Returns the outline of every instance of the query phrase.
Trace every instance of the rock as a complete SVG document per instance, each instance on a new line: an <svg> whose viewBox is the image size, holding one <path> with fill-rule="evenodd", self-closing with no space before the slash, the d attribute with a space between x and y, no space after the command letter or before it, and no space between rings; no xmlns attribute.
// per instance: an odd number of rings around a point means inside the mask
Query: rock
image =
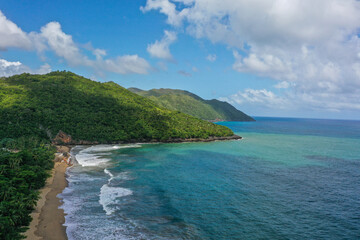
<svg viewBox="0 0 360 240"><path fill-rule="evenodd" d="M73 141L70 135L67 134L60 130L53 140L52 141L53 144L58 145L68 145L73 143Z"/></svg>

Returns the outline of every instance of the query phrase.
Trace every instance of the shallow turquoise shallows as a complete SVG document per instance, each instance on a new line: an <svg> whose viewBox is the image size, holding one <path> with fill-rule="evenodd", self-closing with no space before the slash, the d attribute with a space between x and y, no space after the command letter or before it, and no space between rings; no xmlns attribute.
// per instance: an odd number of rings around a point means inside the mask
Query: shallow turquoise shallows
<svg viewBox="0 0 360 240"><path fill-rule="evenodd" d="M218 240L245 239L360 239L360 121L321 120L272 118L256 118L257 122L246 123L236 122L218 123L229 127L237 134L242 136L243 140L206 143L106 145L73 148L72 152L78 163L67 171L69 185L61 195L64 202L62 207L67 214L66 219L67 232L69 239L210 239Z"/></svg>

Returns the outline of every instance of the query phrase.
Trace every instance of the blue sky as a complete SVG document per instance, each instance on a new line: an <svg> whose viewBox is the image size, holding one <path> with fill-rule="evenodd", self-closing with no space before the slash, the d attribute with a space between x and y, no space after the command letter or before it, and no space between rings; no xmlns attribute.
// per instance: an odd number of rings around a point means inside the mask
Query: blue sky
<svg viewBox="0 0 360 240"><path fill-rule="evenodd" d="M360 5L358 1L320 0L315 3L309 0L276 0L272 1L258 0L251 1L181 0L139 0L97 1L0 1L0 76L8 76L22 72L43 73L55 70L68 70L98 81L113 81L125 87L137 87L142 89L161 88L174 88L188 90L206 99L215 98L229 102L239 109L253 116L274 116L360 119Z"/></svg>

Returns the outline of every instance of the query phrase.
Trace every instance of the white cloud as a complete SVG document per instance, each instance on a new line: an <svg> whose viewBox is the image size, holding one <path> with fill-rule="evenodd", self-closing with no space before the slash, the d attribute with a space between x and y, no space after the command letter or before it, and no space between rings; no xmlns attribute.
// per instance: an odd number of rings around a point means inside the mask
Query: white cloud
<svg viewBox="0 0 360 240"><path fill-rule="evenodd" d="M78 45L73 40L71 35L68 35L63 32L59 23L55 22L49 23L41 29L41 34L46 40L50 48L60 57L65 59L70 65L79 66L84 66L92 68L102 76L102 72L110 72L122 74L147 74L149 69L151 68L149 63L144 59L136 55L131 55L117 56L116 58L108 59L103 59L106 55L106 51L102 49L96 49L89 44L84 47L92 53L97 58L94 60L90 59L88 56L84 55Z"/></svg>
<svg viewBox="0 0 360 240"><path fill-rule="evenodd" d="M93 55L97 56L96 57L96 59L100 59L107 54L105 50L101 49L94 49L93 51Z"/></svg>
<svg viewBox="0 0 360 240"><path fill-rule="evenodd" d="M102 61L96 62L96 64L100 63L103 67L102 68L110 72L118 73L123 74L133 73L142 74L146 74L148 70L150 67L149 63L144 59L140 57L137 55L127 55L123 56L120 56L114 59L100 60Z"/></svg>
<svg viewBox="0 0 360 240"><path fill-rule="evenodd" d="M236 104L240 105L247 104L255 105L264 106L271 108L275 107L278 108L284 108L288 107L288 103L285 98L280 97L278 96L272 92L265 89L259 89L261 90L253 89L245 89L247 90L237 92L237 93L232 95L228 97L223 97L219 99L222 101L226 101L232 104Z"/></svg>
<svg viewBox="0 0 360 240"><path fill-rule="evenodd" d="M18 26L11 21L7 19L5 15L0 11L0 50L5 50L10 47L13 47L26 49L30 49L32 46L31 42L26 33L21 30Z"/></svg>
<svg viewBox="0 0 360 240"><path fill-rule="evenodd" d="M1 77L5 76L6 77L11 76L17 74L25 73L42 74L48 73L52 70L51 69L50 65L46 63L39 68L34 70L18 61L14 62L11 62L4 59L0 59L0 75Z"/></svg>
<svg viewBox="0 0 360 240"><path fill-rule="evenodd" d="M246 89L246 90L238 92L229 96L219 98L219 100L228 102L242 109L246 108L249 113L257 112L257 114L264 114L264 112L268 114L280 113L279 110L286 112L298 112L298 114L304 112L310 112L315 113L318 117L322 117L319 113L329 112L355 111L356 114L360 109L360 104L358 100L359 96L357 93L350 93L347 95L338 95L337 93L327 92L323 92L316 94L298 91L295 89L278 94L266 89ZM290 83L283 82L280 84L285 86Z"/></svg>
<svg viewBox="0 0 360 240"><path fill-rule="evenodd" d="M273 87L280 89L286 89L290 87L291 86L290 83L286 81L283 81L278 83Z"/></svg>
<svg viewBox="0 0 360 240"><path fill-rule="evenodd" d="M102 49L97 49L91 46L91 44L84 45L84 49L90 50L92 54L96 57L96 60L89 59L89 57L83 54L80 48L73 40L71 35L67 35L62 31L61 26L58 22L51 22L41 28L41 36L45 38L50 48L60 57L65 59L70 65L77 66L85 66L93 68L100 74L104 71L122 74L127 74L131 73L140 74L146 74L150 68L149 62L137 55L127 55L121 56L111 59L102 59L106 55L106 51Z"/></svg>
<svg viewBox="0 0 360 240"><path fill-rule="evenodd" d="M205 58L209 61L212 62L216 61L217 57L215 54L210 54Z"/></svg>
<svg viewBox="0 0 360 240"><path fill-rule="evenodd" d="M58 22L51 22L41 28L41 36L45 38L50 48L54 51L56 55L65 59L69 64L74 66L81 65L89 66L92 64L90 60L80 52L80 49L76 45L73 40L71 35L67 35L62 31L61 26Z"/></svg>
<svg viewBox="0 0 360 240"><path fill-rule="evenodd" d="M48 64L46 63L44 64L38 69L34 71L33 71L29 73L44 74L51 72L52 70L51 71L51 66Z"/></svg>
<svg viewBox="0 0 360 240"><path fill-rule="evenodd" d="M360 63L356 63L352 65L353 69L355 72L358 78L360 79Z"/></svg>
<svg viewBox="0 0 360 240"><path fill-rule="evenodd" d="M235 51L233 53L236 60L237 60L233 66L234 69L240 72L247 72L252 71L254 72L263 74L264 73L282 72L286 71L287 66L278 58L275 56L268 54L263 55L259 57L258 55L253 53L248 56L249 57L243 58Z"/></svg>
<svg viewBox="0 0 360 240"><path fill-rule="evenodd" d="M147 50L149 54L153 57L169 60L172 60L173 58L172 53L171 55L169 47L175 40L176 42L177 37L175 32L167 31L165 29L164 34L164 36L160 41L156 40L155 43L151 44L148 45Z"/></svg>
<svg viewBox="0 0 360 240"><path fill-rule="evenodd" d="M341 99L341 106L357 107L360 102L360 98L352 97L360 94L359 66L360 62L360 1L352 0L345 1L341 0L276 0L272 1L260 0L247 1L243 0L234 1L230 0L195 0L191 1L179 0L162 0L156 5L153 0L148 0L145 7L146 11L157 10L168 17L168 23L176 27L183 26L183 30L196 38L205 38L214 43L226 44L229 49L233 49L234 59L233 69L240 72L250 73L273 79L280 82L289 82L287 91L300 101L304 93L311 97L312 101L306 101L307 104L317 104L322 102L325 107L336 99ZM173 9L179 2L183 4Z"/></svg>
<svg viewBox="0 0 360 240"><path fill-rule="evenodd" d="M6 18L0 10L0 50L5 50L10 47L22 48L29 50L36 50L39 54L42 60L46 60L45 51L53 51L57 57L65 60L70 66L84 66L90 68L96 73L102 75L106 72L110 72L122 74L147 74L151 67L147 61L137 55L128 55L118 56L114 58L106 58L106 50L94 48L91 44L79 44L74 41L72 36L63 32L60 23L56 22L51 22L42 27L40 32L36 32L26 33L19 28L16 24ZM3 75L8 75L13 72L14 74L24 72L47 72L47 64L43 65L42 70L34 71L22 64L16 64L19 62L14 62L9 66L5 67L5 63L3 63L2 70ZM176 34L171 32L168 37L171 41L171 37L176 36ZM86 54L86 50L91 54Z"/></svg>
<svg viewBox="0 0 360 240"><path fill-rule="evenodd" d="M152 10L158 10L162 13L168 16L167 22L172 25L177 26L181 25L183 18L187 13L187 8L182 11L180 11L180 12L176 10L176 6L174 3L170 2L167 0L148 0L146 6L144 7L140 7L141 12L146 12ZM176 1L178 2L182 2L187 5L192 1L186 0L182 1Z"/></svg>

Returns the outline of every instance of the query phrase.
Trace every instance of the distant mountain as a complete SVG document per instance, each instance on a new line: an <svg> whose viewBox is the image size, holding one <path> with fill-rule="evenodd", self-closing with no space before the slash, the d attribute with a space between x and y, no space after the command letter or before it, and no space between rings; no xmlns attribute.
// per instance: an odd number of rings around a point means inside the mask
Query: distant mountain
<svg viewBox="0 0 360 240"><path fill-rule="evenodd" d="M95 142L100 143L146 141L170 141L176 139L198 138L207 139L213 137L226 137L235 135L229 128L204 121L186 114L164 108L146 98L133 93L113 82L101 83L90 80L70 72L53 72L43 75L23 74L0 78L0 139L33 136L51 140L60 139L69 142L78 143Z"/></svg>
<svg viewBox="0 0 360 240"><path fill-rule="evenodd" d="M215 99L209 100L205 100L198 96L190 92L182 90L172 89L152 89L147 91L136 88L128 88L128 90L145 97L149 98L160 106L164 107L168 109L175 110L206 120L215 120L238 121L255 121L253 118L238 110L227 102L223 102Z"/></svg>

